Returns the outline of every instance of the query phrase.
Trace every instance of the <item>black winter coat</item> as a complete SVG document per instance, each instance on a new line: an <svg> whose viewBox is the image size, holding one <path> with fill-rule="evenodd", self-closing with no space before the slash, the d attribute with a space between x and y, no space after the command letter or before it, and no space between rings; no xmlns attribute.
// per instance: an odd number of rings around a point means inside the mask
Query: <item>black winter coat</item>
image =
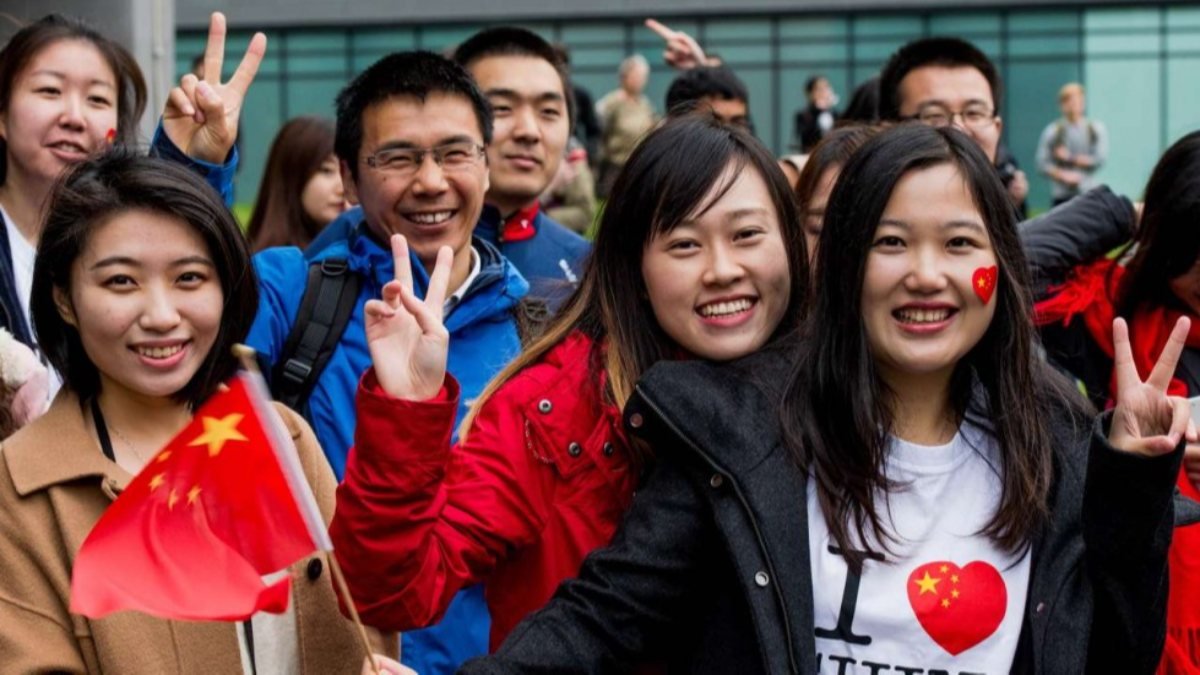
<svg viewBox="0 0 1200 675"><path fill-rule="evenodd" d="M807 674L817 671L804 473L780 442L775 415L780 400L779 383L791 364L777 349L725 366L686 361L656 365L641 381L625 415L628 427L651 442L662 459L636 498L612 545L588 557L578 578L564 583L549 604L522 623L494 656L468 663L461 673L628 673L639 661L666 660L669 672ZM1152 673L1158 662L1165 636L1166 558L1172 527L1172 491L1183 449L1153 460L1123 453L1107 445L1104 417L1092 422L1063 409L1052 415L1056 447L1050 521L1034 538L1028 602L1013 672L1059 674L1091 672Z"/></svg>

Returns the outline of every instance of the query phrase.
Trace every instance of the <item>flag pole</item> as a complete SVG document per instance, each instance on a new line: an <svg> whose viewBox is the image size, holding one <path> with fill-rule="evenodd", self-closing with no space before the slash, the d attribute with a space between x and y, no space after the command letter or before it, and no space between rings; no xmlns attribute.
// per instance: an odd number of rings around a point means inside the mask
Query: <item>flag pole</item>
<svg viewBox="0 0 1200 675"><path fill-rule="evenodd" d="M377 663L364 626L360 619L356 607L341 570L332 551L332 545L322 524L321 530L315 541L325 543L322 551L335 580L335 586L348 610L372 671L376 675L382 675ZM234 354L251 377L259 393L268 398L255 355L255 350L247 345L235 344L232 349ZM265 423L269 424L274 432L272 440L277 442L281 435L274 409L262 415ZM292 494L303 514L306 506L298 495ZM308 500L313 501L310 488L305 480L304 486L308 491ZM287 465L295 462L284 462L285 474L293 474Z"/></svg>

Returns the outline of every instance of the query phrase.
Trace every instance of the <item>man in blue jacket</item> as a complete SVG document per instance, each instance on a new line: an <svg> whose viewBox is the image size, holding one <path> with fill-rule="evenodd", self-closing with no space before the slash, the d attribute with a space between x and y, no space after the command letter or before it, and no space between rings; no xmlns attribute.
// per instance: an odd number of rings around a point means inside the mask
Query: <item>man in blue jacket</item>
<svg viewBox="0 0 1200 675"><path fill-rule="evenodd" d="M529 285L491 243L473 236L489 183L485 149L492 139L491 109L474 82L459 65L426 51L387 55L359 75L338 95L335 147L348 197L357 204L304 252L294 247L267 249L254 257L260 285L260 308L247 341L270 367L276 367L295 326L314 263L352 275L358 285L351 314L303 407L336 474L341 478L355 427L354 399L359 378L371 363L366 343L363 307L395 274L388 240L392 234L404 234L410 246L416 292L423 296L439 247L450 246L453 257L445 321L450 334L449 370L462 386L463 411L491 377L520 351L514 311ZM485 652L489 625L480 586L462 592L438 627L404 634L404 662L424 674L450 672L467 657ZM313 329L316 322L305 321L300 331Z"/></svg>

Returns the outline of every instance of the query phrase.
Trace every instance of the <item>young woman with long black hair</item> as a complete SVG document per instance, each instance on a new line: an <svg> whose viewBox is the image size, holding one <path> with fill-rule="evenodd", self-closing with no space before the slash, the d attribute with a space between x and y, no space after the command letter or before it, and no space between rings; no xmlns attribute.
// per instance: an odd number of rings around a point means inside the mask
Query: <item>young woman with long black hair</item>
<svg viewBox="0 0 1200 675"><path fill-rule="evenodd" d="M1170 382L1170 394L1195 398L1200 395L1200 180L1200 132L1193 132L1176 141L1161 157L1146 186L1141 224L1128 248L1120 254L1088 262L1070 271L1067 279L1058 278L1047 296L1035 305L1036 317L1050 359L1078 378L1095 404L1103 407L1115 396L1114 343L1106 327L1118 316L1128 321L1133 359L1140 372L1147 373L1165 346L1172 325L1182 316L1192 322L1183 353ZM1168 605L1168 640L1159 672L1168 674L1200 672L1200 527L1177 529L1170 553L1170 599ZM1183 496L1200 501L1200 446L1189 445L1177 483Z"/></svg>
<svg viewBox="0 0 1200 675"><path fill-rule="evenodd" d="M407 246L392 237L398 278L367 306L367 335L374 366L363 379L356 399L358 425L331 533L365 622L400 631L436 623L459 588L483 581L492 621L491 635L494 648L524 616L540 607L563 579L573 576L586 553L609 542L651 457L621 430L620 411L641 374L658 361L695 358L723 361L747 355L793 328L800 319L808 281L807 257L792 194L769 151L744 130L720 124L712 115L695 114L670 120L643 139L618 176L600 225L592 257L579 287L544 332L488 386L474 404L457 445L450 442L459 385L446 376L447 334L441 320L446 292L445 261L440 258L424 301L414 298Z"/></svg>
<svg viewBox="0 0 1200 675"><path fill-rule="evenodd" d="M1172 527L1172 486L1188 422L1188 404L1165 393L1188 327L1181 320L1146 382L1133 369L1125 323L1113 324L1120 383L1115 411L1094 420L1085 402L1038 358L1026 266L1005 190L978 146L958 131L905 124L869 140L844 166L827 209L817 260L815 301L801 340L724 367L701 363L661 363L639 382L625 414L629 426L650 440L660 460L609 548L595 552L543 610L530 617L492 658L468 665L463 672L622 672L664 643L677 647L669 656L673 671L702 673L1147 672L1156 664L1164 633L1166 554Z"/></svg>

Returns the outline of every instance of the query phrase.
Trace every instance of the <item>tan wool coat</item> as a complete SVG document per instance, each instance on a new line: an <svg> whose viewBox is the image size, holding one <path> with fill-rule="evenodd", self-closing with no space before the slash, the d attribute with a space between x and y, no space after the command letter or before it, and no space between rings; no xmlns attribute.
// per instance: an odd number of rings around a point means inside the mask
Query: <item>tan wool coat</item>
<svg viewBox="0 0 1200 675"><path fill-rule="evenodd" d="M101 514L133 477L103 455L77 397L64 389L46 414L0 444L0 673L119 673L123 675L206 674L242 673L236 623L165 621L133 611L119 612L95 621L69 612L71 568L78 549ZM301 674L360 674L364 658L352 625L340 615L327 564L317 553L291 566L292 595ZM335 480L308 425L295 414L278 405L326 521L333 515ZM370 631L377 652L391 655L396 651L397 639Z"/></svg>

